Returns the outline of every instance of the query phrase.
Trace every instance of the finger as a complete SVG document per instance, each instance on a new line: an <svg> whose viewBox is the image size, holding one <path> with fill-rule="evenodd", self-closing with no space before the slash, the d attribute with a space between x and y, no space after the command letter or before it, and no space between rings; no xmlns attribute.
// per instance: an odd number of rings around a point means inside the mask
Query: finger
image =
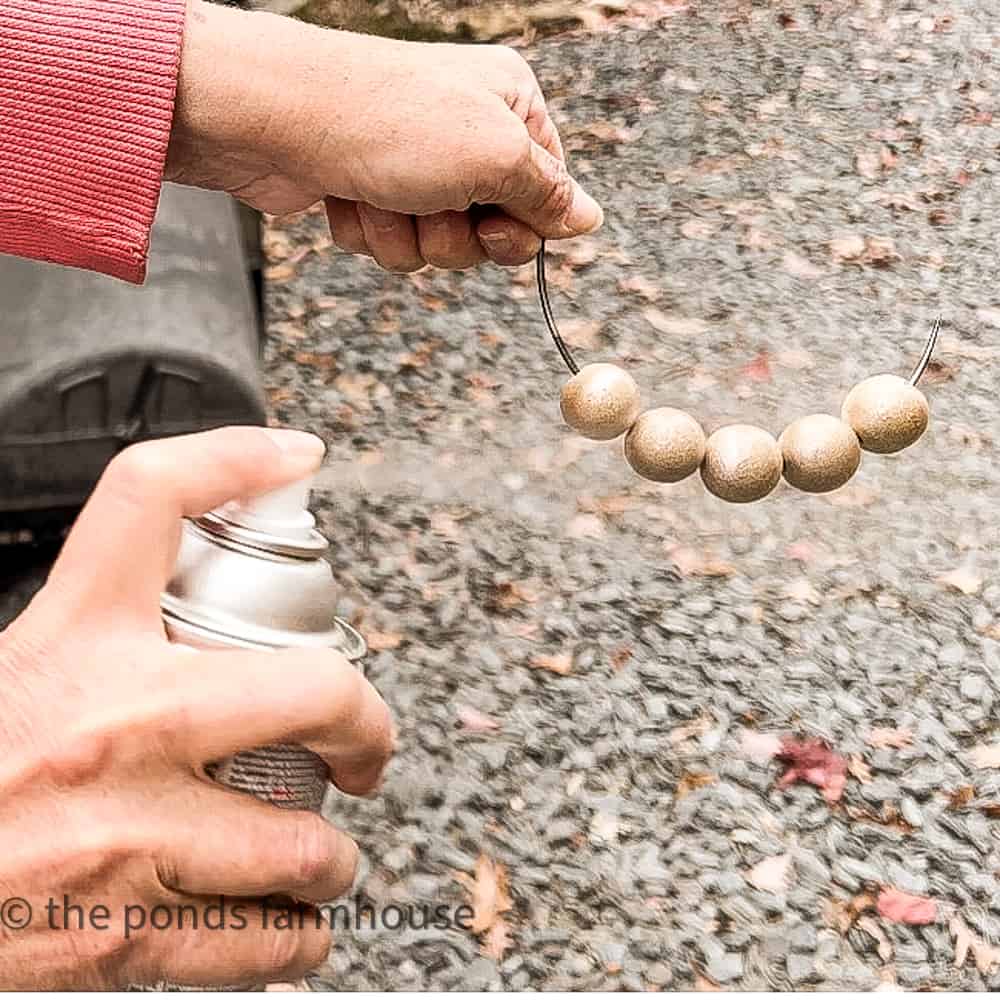
<svg viewBox="0 0 1000 1000"><path fill-rule="evenodd" d="M421 217L416 220L420 254L427 263L435 267L458 270L473 267L487 259L487 255L476 234L470 215L466 212L447 211Z"/></svg>
<svg viewBox="0 0 1000 1000"><path fill-rule="evenodd" d="M359 219L357 202L327 196L325 200L326 211L333 241L340 248L350 253L372 255Z"/></svg>
<svg viewBox="0 0 1000 1000"><path fill-rule="evenodd" d="M565 155L560 136L549 114L545 99L536 79L535 89L529 102L525 121L530 137L538 144L559 160L565 160Z"/></svg>
<svg viewBox="0 0 1000 1000"><path fill-rule="evenodd" d="M330 901L348 892L355 879L359 854L356 843L321 817L311 812L275 809L272 805L224 788L193 781L197 788L184 790L183 810L189 810L195 802L212 821L195 827L186 821L169 840L170 847L156 861L161 882L168 888L189 895L253 897L283 895L310 902Z"/></svg>
<svg viewBox="0 0 1000 1000"><path fill-rule="evenodd" d="M202 898L145 909L127 906L122 921L131 920L130 940L139 944L133 959L123 970L123 981L143 985L164 981L183 986L245 986L298 979L324 964L332 941L328 919L313 907L276 900L248 901ZM145 916L145 927L135 927Z"/></svg>
<svg viewBox="0 0 1000 1000"><path fill-rule="evenodd" d="M556 239L567 238L595 231L603 223L603 213L599 205L570 175L565 163L525 134L525 146L507 173L498 183L497 196L487 199L499 205L511 216L525 223L539 236Z"/></svg>
<svg viewBox="0 0 1000 1000"><path fill-rule="evenodd" d="M303 432L254 427L234 427L139 444L125 450L111 462L78 519L49 578L54 591L104 615L112 608L159 620L159 597L176 559L182 516L197 516L231 499L258 495L310 475L320 465L325 449L322 440Z"/></svg>
<svg viewBox="0 0 1000 1000"><path fill-rule="evenodd" d="M411 216L395 212L379 209L367 204L358 204L358 214L366 242L379 265L387 270L398 273L409 273L422 269L426 263L420 253L415 223Z"/></svg>
<svg viewBox="0 0 1000 1000"><path fill-rule="evenodd" d="M494 212L482 218L477 227L478 238L491 260L502 266L518 266L533 260L539 251L541 244L539 237L525 224L501 212Z"/></svg>
<svg viewBox="0 0 1000 1000"><path fill-rule="evenodd" d="M196 656L182 650L168 650L176 666L160 673L172 687L155 693L153 728L158 728L174 754L199 770L204 764L227 757L238 750L276 743L303 744L326 760L335 786L350 794L364 795L376 788L394 748L390 710L369 682L341 654L329 649L261 651L201 651ZM142 728L148 741L149 724Z"/></svg>

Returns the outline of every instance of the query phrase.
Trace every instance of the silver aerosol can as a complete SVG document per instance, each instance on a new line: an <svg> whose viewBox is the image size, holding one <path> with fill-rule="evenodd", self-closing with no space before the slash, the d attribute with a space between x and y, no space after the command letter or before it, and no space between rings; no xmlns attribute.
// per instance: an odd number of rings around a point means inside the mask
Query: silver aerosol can
<svg viewBox="0 0 1000 1000"><path fill-rule="evenodd" d="M338 650L358 667L367 650L362 636L332 613L339 595L330 567L323 557L328 545L307 508L311 482L307 480L252 500L231 502L201 517L185 521L175 572L160 600L166 632L172 641L199 649L238 648L262 650L295 647L324 647ZM209 767L210 775L225 785L287 809L321 810L327 783L327 766L318 756L298 745L278 745L247 749Z"/></svg>

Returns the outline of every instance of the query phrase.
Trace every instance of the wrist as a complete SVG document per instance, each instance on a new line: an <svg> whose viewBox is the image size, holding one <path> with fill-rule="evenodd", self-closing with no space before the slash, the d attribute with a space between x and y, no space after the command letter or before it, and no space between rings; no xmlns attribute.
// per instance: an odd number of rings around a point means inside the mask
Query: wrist
<svg viewBox="0 0 1000 1000"><path fill-rule="evenodd" d="M268 147L281 141L274 133L283 123L275 97L281 90L282 56L289 46L285 40L291 28L298 27L282 16L236 10L202 0L188 0L187 18L182 49L166 174L167 178L197 183L200 171L213 172L217 164L210 162L228 154L268 156Z"/></svg>

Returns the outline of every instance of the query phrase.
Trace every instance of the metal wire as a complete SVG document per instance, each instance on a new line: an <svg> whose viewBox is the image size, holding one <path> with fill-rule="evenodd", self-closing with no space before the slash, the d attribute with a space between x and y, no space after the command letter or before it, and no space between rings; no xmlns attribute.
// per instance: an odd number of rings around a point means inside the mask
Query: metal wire
<svg viewBox="0 0 1000 1000"><path fill-rule="evenodd" d="M536 260L536 272L539 298L544 319L549 332L564 362L573 375L579 374L580 368L560 333L557 326L549 297L546 273L546 244L543 239ZM943 320L938 316L933 325L922 355L909 378L909 382L915 386L924 374L930 362L937 343Z"/></svg>
<svg viewBox="0 0 1000 1000"><path fill-rule="evenodd" d="M923 353L920 359L909 378L911 385L916 386L928 367L936 345L942 324L942 318L938 317L934 323Z"/></svg>
<svg viewBox="0 0 1000 1000"><path fill-rule="evenodd" d="M579 374L580 369L568 347L559 332L550 303L546 275L546 265L545 242L543 239L536 260L536 271L539 297L544 318L550 334L565 363L573 375Z"/></svg>

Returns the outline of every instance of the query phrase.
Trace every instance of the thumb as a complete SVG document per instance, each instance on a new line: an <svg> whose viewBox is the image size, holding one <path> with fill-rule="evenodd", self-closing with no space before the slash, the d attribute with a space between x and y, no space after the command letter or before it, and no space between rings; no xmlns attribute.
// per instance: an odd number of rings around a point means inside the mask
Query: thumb
<svg viewBox="0 0 1000 1000"><path fill-rule="evenodd" d="M138 617L159 620L159 597L176 560L182 518L200 515L230 500L259 495L310 475L320 466L325 450L322 440L304 432L256 427L231 427L207 432L141 443L125 450L111 462L80 515L49 578L52 593L68 597L76 608L103 616L113 607L134 612Z"/></svg>
<svg viewBox="0 0 1000 1000"><path fill-rule="evenodd" d="M538 236L549 239L568 238L595 231L603 224L603 211L599 205L570 174L565 162L529 138L528 154L520 158L518 168L513 176L501 179L501 189L510 196L497 202L510 216L527 224Z"/></svg>

